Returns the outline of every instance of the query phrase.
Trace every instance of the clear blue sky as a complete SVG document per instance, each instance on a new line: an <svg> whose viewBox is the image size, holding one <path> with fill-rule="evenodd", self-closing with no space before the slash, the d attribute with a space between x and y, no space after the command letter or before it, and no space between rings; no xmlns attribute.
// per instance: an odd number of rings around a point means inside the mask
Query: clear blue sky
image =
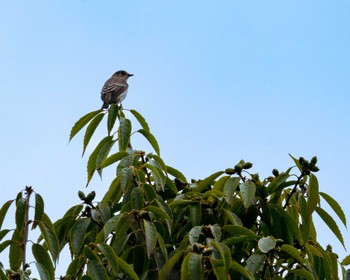
<svg viewBox="0 0 350 280"><path fill-rule="evenodd" d="M338 200L350 220L348 170L350 129L350 3L346 1L228 1L62 1L1 1L0 6L0 110L1 128L0 149L1 189L0 204L13 197L26 185L32 185L44 198L48 215L54 220L60 218L69 207L80 202L76 193L86 187L86 157L81 158L82 134L67 145L70 129L76 120L86 113L101 108L100 91L104 82L115 70L124 69L136 75L129 80L129 94L123 105L137 110L144 115L160 144L162 156L166 163L180 169L189 178L202 178L216 171L234 166L241 158L254 164L252 171L259 172L261 177L268 177L274 167L282 171L294 164L287 154L309 158L318 155L320 171L317 175L322 190ZM337 240L322 222L316 219L319 239L322 245L331 243L342 259L346 254ZM103 180L94 177L87 191L96 190L99 199L108 187L113 171L109 170ZM138 136L133 143L133 147L151 151L150 147ZM348 247L350 238L344 227L340 226ZM90 147L97 143L104 132L100 131Z"/></svg>

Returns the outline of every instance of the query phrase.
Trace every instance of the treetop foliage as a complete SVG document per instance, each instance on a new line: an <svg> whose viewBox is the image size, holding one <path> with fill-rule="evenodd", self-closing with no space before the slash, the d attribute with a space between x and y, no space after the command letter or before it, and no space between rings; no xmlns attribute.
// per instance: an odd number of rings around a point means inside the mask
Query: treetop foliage
<svg viewBox="0 0 350 280"><path fill-rule="evenodd" d="M159 145L143 116L135 110L126 110L113 103L108 110L93 111L80 118L71 129L69 141L85 128L83 140L83 156L98 126L106 119L106 136L101 139L89 156L87 164L87 186L96 173L101 176L105 168L115 168L115 175L101 201L95 201L95 191L78 193L79 203L69 208L59 220L52 222L44 210L44 200L31 186L18 193L17 197L4 203L0 210L0 253L9 248L9 269L0 264L0 280L11 279L30 279L32 263L27 263L27 247L31 247L34 263L41 279L53 279L60 276L54 274L62 249L68 246L72 259L61 279L226 279L339 279L339 274L345 279L350 279L350 272L344 268L350 264L350 255L340 262L330 246L324 248L317 242L317 232L313 220L315 213L321 218L345 248L343 237L334 216L346 227L346 218L340 205L329 195L320 191L316 174L319 170L316 156L310 159L291 157L292 166L283 172L273 169L270 177L261 179L258 173L251 173L252 163L242 160L223 170L215 172L200 180L188 180L179 170L166 164L161 157ZM143 135L154 151L148 152L132 148L132 136L137 133ZM15 207L15 229L3 229L2 224L10 206ZM37 229L41 233L36 243L29 242L29 232ZM141 128L133 132L130 114ZM332 216L320 206L326 203L333 211Z"/></svg>

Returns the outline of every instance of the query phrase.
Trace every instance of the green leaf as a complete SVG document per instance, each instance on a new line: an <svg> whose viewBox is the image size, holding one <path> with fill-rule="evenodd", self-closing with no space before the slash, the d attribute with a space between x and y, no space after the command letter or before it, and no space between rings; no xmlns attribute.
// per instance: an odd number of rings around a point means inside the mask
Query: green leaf
<svg viewBox="0 0 350 280"><path fill-rule="evenodd" d="M280 174L275 178L272 181L268 186L266 189L267 193L271 194L277 191L281 190L281 187L284 187L283 183L290 177L289 173L291 169L290 167L286 172ZM286 186L288 186L287 184Z"/></svg>
<svg viewBox="0 0 350 280"><path fill-rule="evenodd" d="M134 167L132 166L128 166L130 167L124 167L121 171L121 188L123 192L127 192L126 191L128 187L132 181L134 177Z"/></svg>
<svg viewBox="0 0 350 280"><path fill-rule="evenodd" d="M108 134L109 136L111 132L116 121L118 116L119 108L118 104L112 104L108 110L107 128Z"/></svg>
<svg viewBox="0 0 350 280"><path fill-rule="evenodd" d="M102 139L91 154L88 161L87 168L87 185L88 185L96 169L96 160L99 153L102 148L106 143L111 142L113 138L110 136L106 136L106 137Z"/></svg>
<svg viewBox="0 0 350 280"><path fill-rule="evenodd" d="M260 270L265 261L267 256L265 254L261 254L255 253L248 258L246 262L246 269L248 269L253 275Z"/></svg>
<svg viewBox="0 0 350 280"><path fill-rule="evenodd" d="M114 154L113 154L107 158L103 160L100 166L101 170L102 169L116 162L129 155L127 152L123 151L122 152L118 152Z"/></svg>
<svg viewBox="0 0 350 280"><path fill-rule="evenodd" d="M1 207L0 212L0 229L1 229L3 222L6 216L6 214L10 206L14 200L10 200L6 202L5 202L3 206Z"/></svg>
<svg viewBox="0 0 350 280"><path fill-rule="evenodd" d="M97 127L105 115L106 114L99 114L93 119L87 127L84 137L83 142L83 149L82 156L83 156L89 143L91 138L95 131Z"/></svg>
<svg viewBox="0 0 350 280"><path fill-rule="evenodd" d="M54 265L53 265L49 255L46 250L42 245L38 244L34 244L33 243L32 248L33 255L37 263L40 264L38 269L40 274L41 279L46 279L53 280L54 278Z"/></svg>
<svg viewBox="0 0 350 280"><path fill-rule="evenodd" d="M23 198L21 198L17 200L16 210L15 217L17 230L18 229L20 233L23 229L25 221L26 207L27 203L25 199Z"/></svg>
<svg viewBox="0 0 350 280"><path fill-rule="evenodd" d="M350 255L346 256L342 261L341 264L345 266L346 266L350 264Z"/></svg>
<svg viewBox="0 0 350 280"><path fill-rule="evenodd" d="M166 177L163 172L164 171L151 164L146 163L145 166L146 167L151 171L154 181L157 190L158 190L162 189L164 192L164 188L166 181Z"/></svg>
<svg viewBox="0 0 350 280"><path fill-rule="evenodd" d="M158 143L156 139L151 132L148 131L144 129L141 129L137 131L137 132L143 135L148 141L158 156L159 154L160 156L160 149Z"/></svg>
<svg viewBox="0 0 350 280"><path fill-rule="evenodd" d="M14 242L11 240L6 240L2 243L0 243L0 253L4 250L10 245Z"/></svg>
<svg viewBox="0 0 350 280"><path fill-rule="evenodd" d="M207 177L198 183L197 188L196 186L195 191L199 192L203 192L205 190L210 186L212 185L215 179L224 173L224 171L218 171Z"/></svg>
<svg viewBox="0 0 350 280"><path fill-rule="evenodd" d="M87 270L89 274L90 276L91 274L92 279L109 279L105 268L100 261L96 260L90 260L87 264Z"/></svg>
<svg viewBox="0 0 350 280"><path fill-rule="evenodd" d="M308 272L305 268L301 268L299 269L295 269L290 272L293 274L299 276L299 279L308 280L313 280L315 279L309 271Z"/></svg>
<svg viewBox="0 0 350 280"><path fill-rule="evenodd" d="M230 222L234 225L241 226L242 228L243 224L240 218L239 217L239 216L232 212L228 210L224 209L223 209L226 215L226 216Z"/></svg>
<svg viewBox="0 0 350 280"><path fill-rule="evenodd" d="M201 225L202 224L201 219L202 209L199 203L195 203L190 205L190 215L192 226L192 227Z"/></svg>
<svg viewBox="0 0 350 280"><path fill-rule="evenodd" d="M158 207L150 205L144 208L144 210L145 210L152 213L156 218L157 220L161 221L165 219L171 221L171 219L167 213L162 209Z"/></svg>
<svg viewBox="0 0 350 280"><path fill-rule="evenodd" d="M225 280L229 279L225 270L225 266L223 261L221 260L210 258L210 262L216 278L214 279L221 280Z"/></svg>
<svg viewBox="0 0 350 280"><path fill-rule="evenodd" d="M144 202L142 190L140 187L134 187L131 194L131 201L133 210L139 210L143 208L144 206Z"/></svg>
<svg viewBox="0 0 350 280"><path fill-rule="evenodd" d="M202 280L203 278L203 270L202 259L202 255L194 253L190 253L188 254L187 254L183 261L181 268L181 279Z"/></svg>
<svg viewBox="0 0 350 280"><path fill-rule="evenodd" d="M303 170L303 169L300 163L299 164L299 160L295 158L290 154L288 155L291 157L301 173Z"/></svg>
<svg viewBox="0 0 350 280"><path fill-rule="evenodd" d="M252 231L244 227L239 226L235 225L225 225L227 226L223 226L221 229L229 233L233 236L242 236L240 235L246 236L251 240L257 240L257 235Z"/></svg>
<svg viewBox="0 0 350 280"><path fill-rule="evenodd" d="M147 253L148 258L149 260L151 256L155 249L156 244L157 240L157 231L155 225L151 222L144 219L143 222L144 226L146 243Z"/></svg>
<svg viewBox="0 0 350 280"><path fill-rule="evenodd" d="M108 142L102 147L98 153L98 154L96 158L96 167L95 167L97 170L99 175L102 177L102 170L101 166L102 162L106 159L111 149L116 142L116 140L115 140Z"/></svg>
<svg viewBox="0 0 350 280"><path fill-rule="evenodd" d="M125 118L121 118L119 127L118 132L119 151L125 151L128 147L129 144L132 127L130 120Z"/></svg>
<svg viewBox="0 0 350 280"><path fill-rule="evenodd" d="M89 113L80 118L74 125L71 130L70 135L69 142L88 122L98 114L101 113L101 110L97 110Z"/></svg>
<svg viewBox="0 0 350 280"><path fill-rule="evenodd" d="M32 229L35 229L41 220L44 213L44 202L42 197L37 193L35 193L35 209L34 220L33 224Z"/></svg>
<svg viewBox="0 0 350 280"><path fill-rule="evenodd" d="M131 109L133 110L130 110L130 111L134 116L137 120L143 129L149 132L150 130L148 125L145 119L140 113L135 110Z"/></svg>
<svg viewBox="0 0 350 280"><path fill-rule="evenodd" d="M240 178L238 177L229 177L231 178L227 179L224 185L223 189L224 197L228 205L232 206L232 202L238 186L239 186Z"/></svg>
<svg viewBox="0 0 350 280"><path fill-rule="evenodd" d="M283 251L290 255L292 257L300 263L302 264L306 261L301 257L302 253L299 250L292 246L287 244L283 244L281 247L281 251Z"/></svg>
<svg viewBox="0 0 350 280"><path fill-rule="evenodd" d="M78 256L84 244L84 240L86 232L87 229L90 224L91 220L88 218L81 218L76 221L76 222L71 230L70 235L70 240L72 249L75 256Z"/></svg>
<svg viewBox="0 0 350 280"><path fill-rule="evenodd" d="M159 273L159 278L157 279L170 279L171 275L173 275L173 268L179 261L182 257L185 252L184 250L177 250L174 255L173 254L161 269Z"/></svg>
<svg viewBox="0 0 350 280"><path fill-rule="evenodd" d="M54 229L53 226L43 222L39 222L39 226L42 236L43 236L46 243L51 254L53 261L56 262L58 258L59 254L59 242Z"/></svg>
<svg viewBox="0 0 350 280"><path fill-rule="evenodd" d="M209 225L211 232L213 236L216 241L220 241L221 240L222 232L221 234L221 229L219 225L215 224L216 225Z"/></svg>
<svg viewBox="0 0 350 280"><path fill-rule="evenodd" d="M73 276L77 277L84 269L85 258L82 256L80 256L76 258L69 264L69 266L66 272L66 276Z"/></svg>
<svg viewBox="0 0 350 280"><path fill-rule="evenodd" d="M0 242L3 238L4 237L6 236L9 231L10 233L10 230L6 229L4 230L0 230Z"/></svg>
<svg viewBox="0 0 350 280"><path fill-rule="evenodd" d="M40 263L36 262L35 263L35 264L39 273L40 277L41 280L49 280L54 278L51 278L49 273L46 267Z"/></svg>
<svg viewBox="0 0 350 280"><path fill-rule="evenodd" d="M332 197L325 193L321 192L319 194L323 197L337 215L344 225L347 228L346 217L341 207L336 200L335 201Z"/></svg>
<svg viewBox="0 0 350 280"><path fill-rule="evenodd" d="M174 177L179 179L184 182L188 182L187 181L184 175L178 170L172 167L168 166L166 166L167 173L173 176Z"/></svg>
<svg viewBox="0 0 350 280"><path fill-rule="evenodd" d="M18 229L15 229L13 234L12 237L9 252L9 258L10 268L13 270L18 270L20 267L23 260L23 254L22 245L23 247L22 241L22 237Z"/></svg>
<svg viewBox="0 0 350 280"><path fill-rule="evenodd" d="M231 269L239 273L244 276L250 280L255 280L255 278L251 273L250 271L246 269L242 266L236 262L235 261L231 261Z"/></svg>
<svg viewBox="0 0 350 280"><path fill-rule="evenodd" d="M253 200L255 196L256 188L255 184L253 182L249 181L247 182L241 183L239 187L240 188L240 192L243 202L244 206L246 209L250 207L249 206L253 204Z"/></svg>
<svg viewBox="0 0 350 280"><path fill-rule="evenodd" d="M112 268L113 272L117 275L119 271L117 270L120 266L121 270L125 272L131 279L138 280L139 278L135 272L129 264L122 259L116 255L112 248L106 244L101 243L103 244L98 244L98 247L105 256L109 262L109 263Z"/></svg>
<svg viewBox="0 0 350 280"><path fill-rule="evenodd" d="M317 177L312 173L310 173L310 177L308 191L308 198L306 208L306 217L310 217L316 208L319 201L319 187Z"/></svg>
<svg viewBox="0 0 350 280"><path fill-rule="evenodd" d="M194 228L193 226L189 233L189 241L191 245L193 245L198 242L199 237L202 232L203 226L195 226Z"/></svg>
<svg viewBox="0 0 350 280"><path fill-rule="evenodd" d="M326 211L319 207L317 207L316 210L317 213L327 225L334 234L336 236L343 246L345 250L346 250L343 238L341 233L335 221Z"/></svg>

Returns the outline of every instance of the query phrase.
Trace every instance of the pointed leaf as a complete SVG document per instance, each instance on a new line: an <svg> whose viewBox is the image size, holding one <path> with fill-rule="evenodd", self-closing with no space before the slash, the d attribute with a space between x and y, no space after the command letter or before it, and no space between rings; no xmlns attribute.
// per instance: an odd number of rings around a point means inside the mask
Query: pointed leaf
<svg viewBox="0 0 350 280"><path fill-rule="evenodd" d="M305 262L303 258L301 257L302 253L299 250L292 246L287 244L283 244L281 247L281 251L283 251L290 255L292 257L300 263L303 264Z"/></svg>
<svg viewBox="0 0 350 280"><path fill-rule="evenodd" d="M131 131L132 128L130 120L125 118L121 118L119 127L118 132L119 151L125 151L128 147L130 139Z"/></svg>
<svg viewBox="0 0 350 280"><path fill-rule="evenodd" d="M96 160L99 153L103 146L107 143L112 141L112 137L110 136L105 136L107 137L103 138L94 150L90 156L88 161L87 168L87 175L88 173L87 180L87 185L88 185L96 169Z"/></svg>
<svg viewBox="0 0 350 280"><path fill-rule="evenodd" d="M80 218L82 219L78 219L71 230L70 235L70 239L72 250L75 256L78 256L84 244L84 239L86 232L87 229L90 224L91 220L88 218Z"/></svg>
<svg viewBox="0 0 350 280"><path fill-rule="evenodd" d="M297 159L290 154L288 155L291 157L298 168L301 173L303 169L298 159Z"/></svg>
<svg viewBox="0 0 350 280"><path fill-rule="evenodd" d="M158 168L151 164L146 163L145 166L146 167L151 171L156 188L158 190L162 189L164 192L164 186L166 182L166 177L161 169Z"/></svg>
<svg viewBox="0 0 350 280"><path fill-rule="evenodd" d="M107 128L108 134L110 137L110 134L116 121L118 116L119 108L118 104L112 104L108 110Z"/></svg>
<svg viewBox="0 0 350 280"><path fill-rule="evenodd" d="M295 276L296 275L300 277L297 279L309 280L313 280L315 279L309 271L308 271L304 268L299 268L301 269L296 269L292 270L292 272Z"/></svg>
<svg viewBox="0 0 350 280"><path fill-rule="evenodd" d="M187 181L184 175L178 170L172 167L168 166L166 166L167 173L173 176L174 177L179 179L184 182L188 182Z"/></svg>
<svg viewBox="0 0 350 280"><path fill-rule="evenodd" d="M92 279L109 279L105 268L99 260L97 260L93 259L95 260L90 260L87 264L87 270L89 274L90 276L91 274Z"/></svg>
<svg viewBox="0 0 350 280"><path fill-rule="evenodd" d="M95 131L97 127L105 115L106 114L99 114L93 119L87 127L84 137L83 142L83 149L82 156L83 156L89 143L91 138Z"/></svg>
<svg viewBox="0 0 350 280"><path fill-rule="evenodd" d="M255 196L256 188L255 184L253 182L249 181L250 182L245 182L240 184L239 189L240 187L240 192L243 202L245 208L249 208L249 206L253 204L253 200Z"/></svg>
<svg viewBox="0 0 350 280"><path fill-rule="evenodd" d="M193 245L198 242L199 237L202 232L203 226L195 226L194 228L193 226L189 233L189 241L191 245Z"/></svg>
<svg viewBox="0 0 350 280"><path fill-rule="evenodd" d="M32 249L33 255L37 263L41 265L38 269L41 277L41 279L47 279L54 280L54 266L47 251L42 245L38 244L33 244Z"/></svg>
<svg viewBox="0 0 350 280"><path fill-rule="evenodd" d="M319 194L323 197L337 215L344 225L347 228L346 217L341 207L336 200L335 201L332 197L325 193L321 192Z"/></svg>
<svg viewBox="0 0 350 280"><path fill-rule="evenodd" d="M17 229L21 232L24 226L25 221L26 207L27 203L25 199L23 198L19 198L21 199L18 199L16 207L16 211L15 215L16 225Z"/></svg>
<svg viewBox="0 0 350 280"><path fill-rule="evenodd" d="M246 267L253 275L260 270L265 261L267 256L265 254L261 254L255 253L248 258L246 262Z"/></svg>
<svg viewBox="0 0 350 280"><path fill-rule="evenodd" d="M190 205L190 215L192 226L192 227L201 225L201 219L202 209L199 203L195 203Z"/></svg>
<svg viewBox="0 0 350 280"><path fill-rule="evenodd" d="M134 187L131 194L131 202L133 210L141 210L144 206L144 202L142 190L140 187Z"/></svg>
<svg viewBox="0 0 350 280"><path fill-rule="evenodd" d="M121 270L125 272L131 279L138 280L139 278L135 272L129 264L122 259L116 255L112 248L106 244L103 244L103 243L98 245L98 247L105 256L109 262L110 265L114 273L117 275L119 271L118 271L120 266Z"/></svg>
<svg viewBox="0 0 350 280"><path fill-rule="evenodd" d="M242 228L243 224L240 218L239 217L239 216L232 212L228 210L224 209L223 209L226 215L226 216L233 225L241 226Z"/></svg>
<svg viewBox="0 0 350 280"><path fill-rule="evenodd" d="M341 243L343 245L344 249L346 249L342 235L335 221L326 211L319 207L317 207L316 210L317 213L327 225L329 228L331 230Z"/></svg>
<svg viewBox="0 0 350 280"><path fill-rule="evenodd" d="M194 253L190 253L188 254L187 254L183 261L181 268L181 279L202 280L203 278L203 274L202 255L200 254Z"/></svg>
<svg viewBox="0 0 350 280"><path fill-rule="evenodd" d="M0 229L1 229L3 222L6 216L6 214L10 206L14 200L10 200L6 202L5 202L3 206L1 207L0 212Z"/></svg>
<svg viewBox="0 0 350 280"><path fill-rule="evenodd" d="M9 252L9 258L10 268L15 271L19 269L23 260L23 252L22 248L23 244L22 243L22 238L18 229L16 229L13 234L12 237ZM5 240L4 244L6 242Z"/></svg>
<svg viewBox="0 0 350 280"><path fill-rule="evenodd" d="M203 192L205 190L211 185L212 185L215 179L224 173L224 171L219 171L215 173L214 173L206 178L199 182L197 188L196 186L195 191L199 192Z"/></svg>
<svg viewBox="0 0 350 280"><path fill-rule="evenodd" d="M161 221L163 220L167 220L171 221L171 219L167 213L161 208L154 206L150 205L144 208L144 210L151 212L156 218L156 219Z"/></svg>
<svg viewBox="0 0 350 280"><path fill-rule="evenodd" d="M101 113L101 110L97 110L89 113L80 118L74 125L71 130L70 135L69 142L88 122L98 114Z"/></svg>
<svg viewBox="0 0 350 280"><path fill-rule="evenodd" d="M151 256L155 249L156 244L157 240L157 231L155 226L152 222L145 220L143 220L145 233L146 242L147 254L149 260Z"/></svg>
<svg viewBox="0 0 350 280"><path fill-rule="evenodd" d="M32 229L36 228L36 227L39 223L41 220L44 213L44 202L42 197L37 193L35 193L35 209L34 220L33 224Z"/></svg>
<svg viewBox="0 0 350 280"><path fill-rule="evenodd" d="M310 177L308 191L308 198L306 208L306 215L307 217L311 216L317 206L317 205L319 201L319 187L317 177L312 173L310 173Z"/></svg>
<svg viewBox="0 0 350 280"><path fill-rule="evenodd" d="M236 262L234 261L232 261L231 264L231 269L239 273L244 276L250 280L255 280L255 278L251 273L250 271L246 269L242 266Z"/></svg>
<svg viewBox="0 0 350 280"><path fill-rule="evenodd" d="M232 204L233 198L238 186L239 186L240 178L238 177L230 177L225 183L223 189L224 197L228 205L229 203L230 207Z"/></svg>
<svg viewBox="0 0 350 280"><path fill-rule="evenodd" d="M111 149L116 142L116 140L112 140L112 141L106 143L100 150L96 158L96 168L100 176L102 177L102 170L101 166L102 162L106 159Z"/></svg>
<svg viewBox="0 0 350 280"><path fill-rule="evenodd" d="M150 130L148 125L144 117L139 113L135 110L130 110L130 111L134 116L137 120L143 129L149 132Z"/></svg>
<svg viewBox="0 0 350 280"><path fill-rule="evenodd" d="M251 240L257 240L257 235L252 231L244 227L233 225L225 225L227 226L223 226L221 229L228 232L229 233L233 236L239 236L241 235L246 236Z"/></svg>
<svg viewBox="0 0 350 280"><path fill-rule="evenodd" d="M345 266L346 266L350 264L350 255L346 256L342 261L341 264Z"/></svg>
<svg viewBox="0 0 350 280"><path fill-rule="evenodd" d="M271 194L282 189L280 188L283 186L285 186L285 187L289 185L286 185L286 186L282 184L290 177L289 173L291 169L290 167L286 172L280 174L275 178L272 181L268 186L266 190L267 192L267 193Z"/></svg>
<svg viewBox="0 0 350 280"><path fill-rule="evenodd" d="M10 230L6 229L4 230L0 230L0 241L6 236L9 231L10 233Z"/></svg>
<svg viewBox="0 0 350 280"><path fill-rule="evenodd" d="M42 236L43 236L49 250L51 254L53 261L56 262L58 258L59 252L59 242L56 235L54 228L53 229L52 225L49 225L43 222L39 222L39 226Z"/></svg>
<svg viewBox="0 0 350 280"><path fill-rule="evenodd" d="M148 131L144 129L141 129L137 131L137 132L143 135L148 141L153 148L156 153L156 154L160 155L160 151L158 143L155 137Z"/></svg>
<svg viewBox="0 0 350 280"><path fill-rule="evenodd" d="M85 259L83 256L80 256L76 258L70 263L68 268L66 272L66 276L78 276L81 271L82 271L84 267Z"/></svg>
<svg viewBox="0 0 350 280"><path fill-rule="evenodd" d="M171 275L172 273L173 275L173 267L179 262L183 255L185 251L183 250L177 250L175 254L170 257L169 259L161 269L159 275L159 279L170 279Z"/></svg>
<svg viewBox="0 0 350 280"><path fill-rule="evenodd" d="M103 160L100 166L101 169L106 167L116 162L129 155L127 152L123 151L122 152L118 152L114 154L113 154L107 158Z"/></svg>

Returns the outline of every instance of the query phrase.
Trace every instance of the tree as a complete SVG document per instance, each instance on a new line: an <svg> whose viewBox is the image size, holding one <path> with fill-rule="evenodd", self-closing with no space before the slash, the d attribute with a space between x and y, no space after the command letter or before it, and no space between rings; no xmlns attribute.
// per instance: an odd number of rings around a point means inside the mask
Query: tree
<svg viewBox="0 0 350 280"><path fill-rule="evenodd" d="M329 195L320 191L315 173L319 171L316 156L309 160L291 156L294 166L283 172L274 169L271 176L261 180L258 174L249 172L253 164L242 160L232 167L212 174L202 180L188 182L180 171L166 164L161 158L159 146L143 116L135 110L126 110L114 104L107 110L99 110L88 113L76 122L70 133L70 140L86 126L82 148L84 153L96 129L105 117L107 118L107 135L98 144L89 157L87 166L88 184L95 173L101 175L104 169L114 166L116 174L102 200L97 203L94 190L87 194L79 192L80 203L69 208L62 218L53 223L44 212L44 199L29 186L14 199L8 201L0 208L0 253L9 246L9 259L10 269L5 269L1 264L0 279L30 279L30 266L26 261L29 230L40 230L40 236L37 243L32 244L32 253L41 279L55 279L55 265L63 248L69 246L72 259L65 275L59 279L277 279L339 279L339 266L344 279L350 279L349 273L343 268L350 263L350 255L339 263L330 245L324 248L318 243L313 218L315 212L325 222L340 242L345 247L342 235L333 217L321 207L321 198L333 209L334 213L346 227L346 218L339 204ZM155 151L151 153L131 148L131 136L136 133L143 135ZM2 229L3 221L11 204L15 205L15 230ZM134 118L141 128L133 132L130 117ZM33 216L29 211L30 200L34 193L35 199ZM11 232L12 237L2 241Z"/></svg>

